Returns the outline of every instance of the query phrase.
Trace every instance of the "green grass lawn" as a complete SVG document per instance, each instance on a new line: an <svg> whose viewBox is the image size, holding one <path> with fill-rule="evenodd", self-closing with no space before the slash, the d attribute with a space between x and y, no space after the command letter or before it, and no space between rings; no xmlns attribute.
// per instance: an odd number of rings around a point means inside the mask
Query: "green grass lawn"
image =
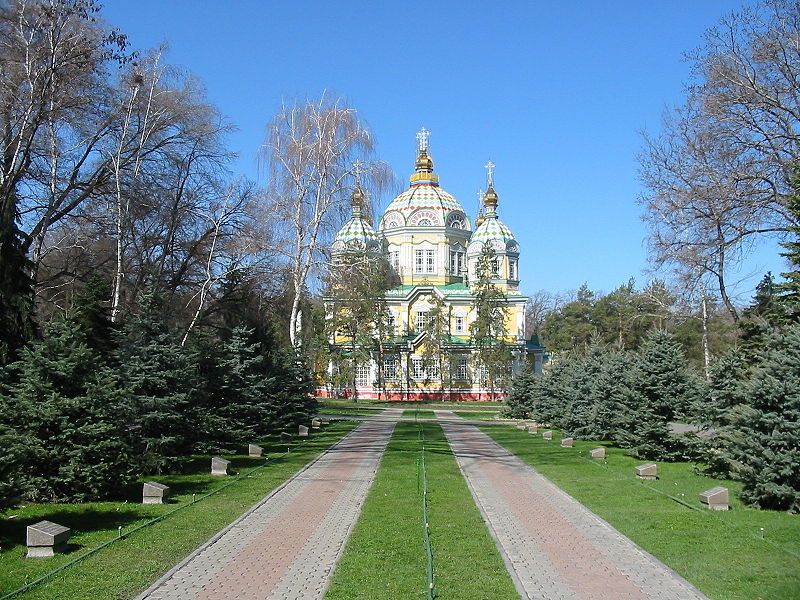
<svg viewBox="0 0 800 600"><path fill-rule="evenodd" d="M150 526L137 531L64 570L19 597L25 600L95 600L127 599L133 597L193 550L244 512L322 451L355 427L356 423L338 422L313 433L311 437L291 444L292 452L285 453L286 444L276 444L267 439L262 445L274 461L255 471L266 460L241 456L227 456L232 462L228 472L240 472L244 477L217 493L191 504L193 494L198 498L232 481L233 477L214 477L210 475L210 457L195 457L187 466L185 475L159 476L149 478L169 485L173 494L169 505L141 505L141 483L131 487L129 501L80 504L29 504L0 513L0 598L60 566L115 538L131 529L180 506L187 507ZM72 528L71 549L50 559L25 559L25 527L44 518Z"/></svg>
<svg viewBox="0 0 800 600"><path fill-rule="evenodd" d="M422 502L418 473L422 443L419 438L420 427L424 431L429 503L429 520L435 567L436 597L464 600L518 600L519 597L451 453L440 426L435 423L400 422L397 426L365 503L362 513L333 576L325 600L413 600L426 598L426 557L423 539Z"/></svg>
<svg viewBox="0 0 800 600"><path fill-rule="evenodd" d="M417 408L403 410L402 418L430 419L434 419L436 418L435 414L433 410L421 409Z"/></svg>
<svg viewBox="0 0 800 600"><path fill-rule="evenodd" d="M659 480L643 481L635 478L633 467L644 462L626 455L625 451L604 443L575 441L574 448L561 448L557 439L547 441L514 428L486 426L482 430L520 457L639 545L675 570L715 600L787 599L800 597L800 515L747 508L738 499L739 483L709 478L696 473L690 463L659 463ZM698 493L717 485L728 487L731 493L731 510L726 512L709 511L698 501ZM606 462L588 459L588 451L601 445L606 446Z"/></svg>

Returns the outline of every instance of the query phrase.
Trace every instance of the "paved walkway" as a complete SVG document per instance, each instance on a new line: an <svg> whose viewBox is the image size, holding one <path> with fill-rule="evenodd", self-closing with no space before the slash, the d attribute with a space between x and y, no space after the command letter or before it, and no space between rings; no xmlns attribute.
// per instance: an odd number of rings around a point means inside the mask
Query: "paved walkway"
<svg viewBox="0 0 800 600"><path fill-rule="evenodd" d="M451 422L441 423L452 450L501 552L522 598L542 600L708 600L699 591L519 459L505 450L473 425Z"/></svg>
<svg viewBox="0 0 800 600"><path fill-rule="evenodd" d="M196 551L136 599L143 600L285 600L292 599L315 600L323 597L334 566L359 515L364 500L401 410L389 409L382 414L392 420L365 422L227 528Z"/></svg>

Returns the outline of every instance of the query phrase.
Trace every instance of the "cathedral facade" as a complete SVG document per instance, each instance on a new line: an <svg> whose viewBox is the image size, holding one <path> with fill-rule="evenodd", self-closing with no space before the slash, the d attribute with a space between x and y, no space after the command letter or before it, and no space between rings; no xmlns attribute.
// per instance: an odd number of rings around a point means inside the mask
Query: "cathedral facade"
<svg viewBox="0 0 800 600"><path fill-rule="evenodd" d="M387 312L388 329L380 344L381 351L355 365L353 385L337 388L329 384L319 386L319 396L355 395L360 398L395 400L419 400L472 401L501 400L505 394L504 386L498 389L486 367L478 359L479 349L475 343L473 323L476 319L476 283L479 277L479 263L487 245L491 248L490 281L502 304L502 332L498 337L508 358L504 370L508 374L518 371L527 360L540 372L545 352L536 339L526 339L525 308L527 299L519 290L520 247L508 226L500 220L497 210L499 198L494 189L491 163L482 209L473 224L459 201L440 186L427 145L427 132L423 129L420 136L415 172L411 175L409 188L393 199L380 218L377 232L363 215L359 205L362 197L355 198L353 215L337 235L333 247L334 259L348 248L358 247L381 254L388 261L398 285L386 291L384 307ZM438 360L432 360L424 348L430 332L429 320L434 309L445 329L437 344ZM348 341L337 333L331 336L330 345L345 347ZM331 361L329 373L338 367Z"/></svg>

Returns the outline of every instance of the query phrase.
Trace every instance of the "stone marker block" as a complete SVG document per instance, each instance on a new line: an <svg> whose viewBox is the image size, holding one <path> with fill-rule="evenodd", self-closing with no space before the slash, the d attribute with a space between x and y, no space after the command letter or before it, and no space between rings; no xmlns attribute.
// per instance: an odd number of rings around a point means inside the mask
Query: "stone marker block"
<svg viewBox="0 0 800 600"><path fill-rule="evenodd" d="M281 432L280 437L281 442L291 442L292 438L292 435L286 432Z"/></svg>
<svg viewBox="0 0 800 600"><path fill-rule="evenodd" d="M166 485L152 481L143 483L143 504L162 504L164 500L169 496L170 488Z"/></svg>
<svg viewBox="0 0 800 600"><path fill-rule="evenodd" d="M639 466L635 467L637 477L643 479L657 479L657 465L654 463L646 463Z"/></svg>
<svg viewBox="0 0 800 600"><path fill-rule="evenodd" d="M592 458L603 459L605 458L605 449L606 448L602 447L601 448L597 448L590 451L590 454Z"/></svg>
<svg viewBox="0 0 800 600"><path fill-rule="evenodd" d="M28 548L27 557L39 558L40 557L52 557L56 551L64 551L66 544L71 535L71 530L64 526L48 521L44 520L27 527L27 540L26 544Z"/></svg>
<svg viewBox="0 0 800 600"><path fill-rule="evenodd" d="M524 423L518 423L516 426L516 428L522 430L526 429L527 425Z"/></svg>
<svg viewBox="0 0 800 600"><path fill-rule="evenodd" d="M299 426L298 427L298 435L301 437L306 437L308 436L309 428L305 426L301 425Z"/></svg>
<svg viewBox="0 0 800 600"><path fill-rule="evenodd" d="M218 476L223 476L228 474L227 471L230 461L227 460L220 457L213 457L211 463L211 474Z"/></svg>
<svg viewBox="0 0 800 600"><path fill-rule="evenodd" d="M573 438L562 438L561 442L561 446L564 447L573 447Z"/></svg>
<svg viewBox="0 0 800 600"><path fill-rule="evenodd" d="M542 437L547 440L552 440L553 434L553 432L551 431L546 431L542 433Z"/></svg>
<svg viewBox="0 0 800 600"><path fill-rule="evenodd" d="M330 419L328 418L322 418L321 421L322 424L325 425L329 425L330 423Z"/></svg>
<svg viewBox="0 0 800 600"><path fill-rule="evenodd" d="M253 444L249 444L248 449L249 456L254 457L261 457L263 452L263 448L257 445Z"/></svg>
<svg viewBox="0 0 800 600"><path fill-rule="evenodd" d="M707 504L710 509L715 510L729 510L729 495L728 488L717 486L699 494L699 498L700 502Z"/></svg>
<svg viewBox="0 0 800 600"><path fill-rule="evenodd" d="M528 432L533 435L536 435L538 432L538 430L537 426L533 425L532 425L528 427Z"/></svg>
<svg viewBox="0 0 800 600"><path fill-rule="evenodd" d="M311 423L312 428L315 429L320 429L321 425L321 421L317 419L313 419Z"/></svg>

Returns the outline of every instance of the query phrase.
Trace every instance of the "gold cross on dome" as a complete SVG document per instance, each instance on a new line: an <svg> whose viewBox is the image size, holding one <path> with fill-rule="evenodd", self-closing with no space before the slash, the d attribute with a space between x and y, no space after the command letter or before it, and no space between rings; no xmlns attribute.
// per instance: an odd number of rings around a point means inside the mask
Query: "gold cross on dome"
<svg viewBox="0 0 800 600"><path fill-rule="evenodd" d="M427 150L428 146L428 139L430 135L430 131L429 131L423 126L420 130L416 135L418 143L418 150L420 151Z"/></svg>
<svg viewBox="0 0 800 600"><path fill-rule="evenodd" d="M493 178L494 170L496 165L490 160L483 166L487 169L487 187L493 187Z"/></svg>

